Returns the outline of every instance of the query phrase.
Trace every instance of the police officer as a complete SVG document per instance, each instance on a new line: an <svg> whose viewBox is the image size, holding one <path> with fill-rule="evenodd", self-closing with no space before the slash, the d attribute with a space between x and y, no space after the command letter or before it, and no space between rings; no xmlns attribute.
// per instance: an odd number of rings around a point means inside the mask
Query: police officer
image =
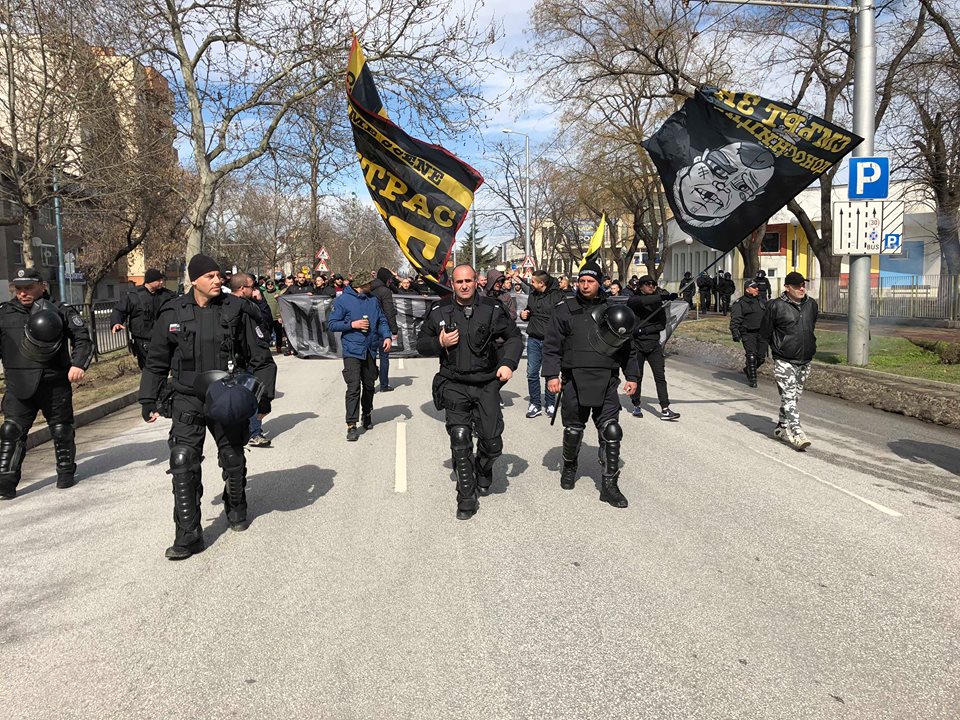
<svg viewBox="0 0 960 720"><path fill-rule="evenodd" d="M602 275L600 267L594 260L586 260L579 272L576 296L566 298L558 305L549 324L544 341L542 374L547 380L548 391L555 393L562 391L560 410L564 428L562 457L561 488L573 489L577 478L578 456L587 420L592 416L598 432L602 472L600 499L618 508L627 508L628 501L618 488L620 445L623 433L618 420L621 406L617 393L619 370L623 369L626 379L623 389L629 396L635 394L638 372L636 351L630 340L635 321L634 313L623 305L608 305L600 285Z"/></svg>
<svg viewBox="0 0 960 720"><path fill-rule="evenodd" d="M695 293L695 282L690 271L686 271L680 283L680 291L683 298L688 304L691 310L693 308L693 297Z"/></svg>
<svg viewBox="0 0 960 720"><path fill-rule="evenodd" d="M204 549L200 515L202 453L206 430L210 431L218 449L218 457L224 481L223 502L231 530L244 531L248 526L245 492L246 474L244 447L249 438L248 419L256 412L269 415L277 371L270 352L269 340L259 326L260 314L256 307L242 298L222 293L221 269L212 258L197 254L188 263L188 275L193 286L190 292L165 304L157 320L141 382L139 395L144 421L153 422L158 418L157 404L161 381L171 372L172 401L169 443L176 532L174 544L166 550L166 558L180 560ZM249 375L231 379L225 375L249 368L259 385ZM261 391L259 401L252 390Z"/></svg>
<svg viewBox="0 0 960 720"><path fill-rule="evenodd" d="M435 406L446 411L446 422L457 480L457 519L470 519L479 509L478 493L486 495L492 483L493 464L502 451L503 418L500 403L500 387L512 377L523 351L521 333L503 305L497 300L477 293L477 272L466 264L455 267L452 275L453 295L432 306L418 333L417 348L420 355L440 357L440 368L432 383ZM472 428L478 432L476 458L473 454Z"/></svg>
<svg viewBox="0 0 960 720"><path fill-rule="evenodd" d="M759 294L760 298L765 301L769 300L771 296L771 284L764 270L761 269L756 272L755 280L758 284Z"/></svg>
<svg viewBox="0 0 960 720"><path fill-rule="evenodd" d="M698 289L700 305L699 310L704 313L708 312L710 309L712 291L714 286L714 282L705 271L701 271L696 281L696 285Z"/></svg>
<svg viewBox="0 0 960 720"><path fill-rule="evenodd" d="M143 369L154 323L161 307L166 301L175 297L174 293L164 287L164 276L160 270L152 268L146 270L143 284L128 292L112 310L110 320L112 332L116 333L125 328L129 331L131 342L131 350L135 357L141 370Z"/></svg>
<svg viewBox="0 0 960 720"><path fill-rule="evenodd" d="M755 278L747 281L744 286L744 295L735 302L731 309L730 331L735 342L742 342L745 354L745 364L744 371L750 387L757 387L757 369L764 363L767 353L767 341L760 336L760 328L767 302L761 297L759 284Z"/></svg>
<svg viewBox="0 0 960 720"><path fill-rule="evenodd" d="M718 293L719 299L718 310L725 316L729 310L731 299L736 290L736 286L729 272L725 272L718 281Z"/></svg>
<svg viewBox="0 0 960 720"><path fill-rule="evenodd" d="M6 391L1 402L4 421L0 427L0 499L13 499L20 479L27 435L39 411L47 421L54 443L58 488L64 489L75 485L76 457L74 420L71 383L81 381L93 357L93 345L83 319L73 308L48 299L46 285L37 269L20 269L12 282L14 299L0 305L0 353L5 373Z"/></svg>

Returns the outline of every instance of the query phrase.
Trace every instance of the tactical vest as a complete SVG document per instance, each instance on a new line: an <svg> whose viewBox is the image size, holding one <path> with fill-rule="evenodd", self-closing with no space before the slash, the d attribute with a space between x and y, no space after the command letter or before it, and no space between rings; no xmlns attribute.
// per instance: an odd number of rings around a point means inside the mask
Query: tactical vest
<svg viewBox="0 0 960 720"><path fill-rule="evenodd" d="M188 300L182 300L175 304L179 328L175 334L177 346L171 361L171 370L174 386L178 391L192 393L197 374L213 370L228 371L230 365L237 369L245 368L250 362L244 338L245 329L243 318L245 314L253 317L253 313L246 307L250 304L241 299L226 295L221 302L209 305L214 315L214 338L200 338L200 322L196 316L197 306ZM205 364L203 349L212 345L214 350L211 356L214 360Z"/></svg>
<svg viewBox="0 0 960 720"><path fill-rule="evenodd" d="M449 329L455 321L460 332L460 341L456 347L452 348L442 357L441 365L452 377L496 371L498 364L497 345L493 338L495 314L505 312L499 302L492 299L481 297L465 327L463 318L454 319L454 301L450 298L438 304L441 319Z"/></svg>
<svg viewBox="0 0 960 720"><path fill-rule="evenodd" d="M142 340L149 340L152 334L153 327L160 308L166 300L173 297L172 293L167 293L164 288L158 289L157 293L152 295L141 285L129 294L133 296L131 303L129 326L130 333L136 338Z"/></svg>
<svg viewBox="0 0 960 720"><path fill-rule="evenodd" d="M589 342L589 334L592 330L596 333L596 323L590 313L593 308L602 303L595 303L585 306L581 305L576 297L566 297L562 302L567 306L571 317L569 322L570 334L564 339L561 363L562 369L567 370L578 368L607 368L615 370L620 367L615 357L608 356L593 349Z"/></svg>

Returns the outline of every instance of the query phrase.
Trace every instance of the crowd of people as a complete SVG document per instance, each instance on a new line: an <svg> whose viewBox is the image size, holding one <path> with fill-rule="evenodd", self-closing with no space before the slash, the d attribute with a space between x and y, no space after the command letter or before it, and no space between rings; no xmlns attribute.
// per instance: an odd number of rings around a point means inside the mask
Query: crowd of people
<svg viewBox="0 0 960 720"><path fill-rule="evenodd" d="M452 292L430 306L414 340L419 355L440 358L431 391L437 409L444 411L457 483L457 518L469 519L479 510L479 498L490 491L495 461L502 452L504 426L500 390L518 369L524 347L518 321L526 323L528 418L559 417L563 423L561 488L574 488L578 475L578 455L588 419L594 422L600 447L601 499L619 509L629 504L619 485L621 439L619 384L632 403L632 417L643 418L641 387L644 364L651 366L662 421L676 422L681 416L670 407L662 339L676 295L663 290L652 276L633 277L624 285L604 274L596 261L586 260L574 281L539 270L528 276L493 268L482 274L462 263L449 272ZM223 503L231 530L247 529L245 448L270 446L261 424L272 409L277 371L274 354L295 352L285 340L279 297L304 293L333 299L326 320L331 331L340 333L345 393L346 441L355 442L371 427L375 388L389 393L389 356L398 334L395 294L432 294L430 287L385 268L361 277L296 274L279 279L223 271L213 258L197 254L187 264L191 290L178 296L165 289L163 273L154 269L116 306L110 321L114 333L126 329L142 375L138 397L146 423L169 417L169 471L173 485L175 538L165 557L182 560L204 549L200 515L202 449L207 431L215 439L223 480ZM37 270L21 270L11 284L13 299L0 305L0 352L6 375L0 442L0 499L15 498L29 429L40 411L50 424L57 464L57 487L67 489L77 481L71 385L81 380L94 355L85 320L73 309L51 299ZM730 311L731 337L744 345L746 378L752 387L770 348L781 404L775 436L801 451L810 444L800 424L797 407L816 347L817 302L806 296L806 280L796 271L784 277L785 293L768 302L769 282L759 276L744 283L744 295L731 305L725 286L720 308ZM691 301L693 281L681 286L683 300ZM526 296L519 314L517 295Z"/></svg>

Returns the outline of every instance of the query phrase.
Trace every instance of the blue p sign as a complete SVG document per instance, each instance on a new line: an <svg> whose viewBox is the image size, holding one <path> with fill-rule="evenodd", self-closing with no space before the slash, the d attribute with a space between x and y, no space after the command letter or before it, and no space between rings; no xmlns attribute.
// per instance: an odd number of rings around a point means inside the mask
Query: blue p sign
<svg viewBox="0 0 960 720"><path fill-rule="evenodd" d="M852 200L878 200L887 199L889 192L889 158L883 157L850 158L849 171L848 198Z"/></svg>

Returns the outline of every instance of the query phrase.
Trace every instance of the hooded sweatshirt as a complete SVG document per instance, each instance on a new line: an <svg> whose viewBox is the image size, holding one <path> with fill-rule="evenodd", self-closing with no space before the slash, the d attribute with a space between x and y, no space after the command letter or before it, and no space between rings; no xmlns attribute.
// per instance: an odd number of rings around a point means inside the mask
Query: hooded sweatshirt
<svg viewBox="0 0 960 720"><path fill-rule="evenodd" d="M505 278L504 272L494 269L489 269L486 275L487 284L485 289L487 296L500 300L504 307L508 312L513 321L517 321L517 303L511 292L505 286L499 291L495 291L494 286L497 281Z"/></svg>

